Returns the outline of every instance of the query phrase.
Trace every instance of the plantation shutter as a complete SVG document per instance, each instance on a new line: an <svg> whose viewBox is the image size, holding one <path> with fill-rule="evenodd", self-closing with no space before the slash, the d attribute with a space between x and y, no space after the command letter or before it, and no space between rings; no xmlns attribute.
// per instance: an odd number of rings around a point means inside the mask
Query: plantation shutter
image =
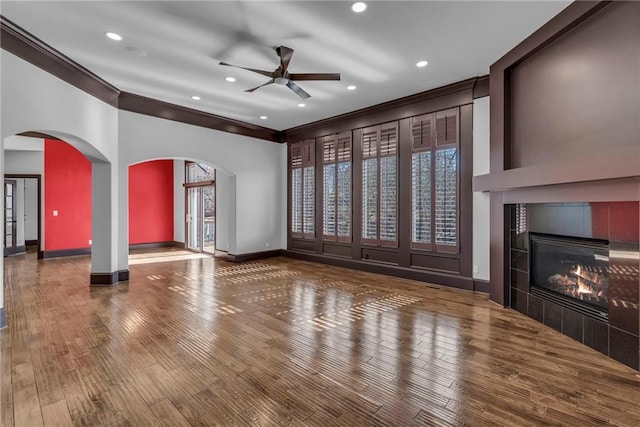
<svg viewBox="0 0 640 427"><path fill-rule="evenodd" d="M397 164L398 142L398 122L393 122L363 129L363 136L362 193L362 213L363 217L362 242L366 244L374 244L384 246L397 246L397 209L398 177Z"/></svg>
<svg viewBox="0 0 640 427"><path fill-rule="evenodd" d="M337 147L337 210L337 232L338 240L344 242L351 242L351 199L352 177L352 141L351 130L338 134Z"/></svg>
<svg viewBox="0 0 640 427"><path fill-rule="evenodd" d="M336 202L336 167L337 139L336 135L331 135L323 138L323 222L323 238L326 240L336 240L336 221L337 217Z"/></svg>
<svg viewBox="0 0 640 427"><path fill-rule="evenodd" d="M459 226L458 214L459 160L458 156L459 148L459 121L458 108L436 112L436 130L435 171L435 242L437 251L446 252L458 252L459 246L458 230Z"/></svg>
<svg viewBox="0 0 640 427"><path fill-rule="evenodd" d="M411 247L429 250L433 249L432 227L433 216L432 212L433 208L432 198L433 190L433 179L432 156L435 138L434 114L428 114L412 118L411 124L412 150L412 169L411 192L412 202L411 215L412 219L411 228Z"/></svg>
<svg viewBox="0 0 640 427"><path fill-rule="evenodd" d="M291 183L291 231L292 237L312 238L315 236L314 229L314 179L315 147L314 140L308 140L302 142L291 144L290 149Z"/></svg>

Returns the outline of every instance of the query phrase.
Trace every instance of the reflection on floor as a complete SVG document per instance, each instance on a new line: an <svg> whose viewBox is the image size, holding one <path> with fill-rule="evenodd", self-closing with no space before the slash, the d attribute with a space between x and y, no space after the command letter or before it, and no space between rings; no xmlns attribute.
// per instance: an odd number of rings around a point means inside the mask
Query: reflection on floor
<svg viewBox="0 0 640 427"><path fill-rule="evenodd" d="M109 288L88 288L89 257L37 261L34 253L5 260L5 302L9 327L0 333L0 424L8 426L63 425L322 425L356 426L365 425L640 425L640 385L632 370L524 316L489 303L485 296L434 287L426 284L281 258L236 264L173 249L133 253L130 282Z"/></svg>

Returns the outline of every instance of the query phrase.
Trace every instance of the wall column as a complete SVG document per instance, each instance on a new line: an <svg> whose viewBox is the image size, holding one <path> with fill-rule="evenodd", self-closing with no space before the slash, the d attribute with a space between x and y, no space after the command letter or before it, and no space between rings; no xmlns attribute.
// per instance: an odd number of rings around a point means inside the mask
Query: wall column
<svg viewBox="0 0 640 427"><path fill-rule="evenodd" d="M4 296L3 292L4 286L4 257L0 255L0 324L0 329L7 327L6 318L4 304ZM4 177L4 138L0 136L0 176ZM4 192L4 180L3 185L1 193L2 197L0 197L0 212L4 212L4 205L5 201ZM4 216L3 219L4 222Z"/></svg>
<svg viewBox="0 0 640 427"><path fill-rule="evenodd" d="M114 172L112 165L106 162L94 161L92 165L92 252L90 285L110 285L121 281L120 274L118 270L118 231L119 227L118 214L118 194L117 190L118 176ZM128 269L125 274L127 277L122 280L128 279Z"/></svg>

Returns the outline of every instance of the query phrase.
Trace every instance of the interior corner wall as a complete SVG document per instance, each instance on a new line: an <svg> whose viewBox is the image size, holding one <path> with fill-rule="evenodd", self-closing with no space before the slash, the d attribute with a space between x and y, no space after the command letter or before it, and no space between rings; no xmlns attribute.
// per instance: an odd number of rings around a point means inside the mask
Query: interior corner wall
<svg viewBox="0 0 640 427"><path fill-rule="evenodd" d="M172 160L156 160L133 165L129 167L128 193L129 219L129 244L172 242L174 238L174 164Z"/></svg>
<svg viewBox="0 0 640 427"><path fill-rule="evenodd" d="M182 243L186 243L185 236L185 191L183 185L185 181L185 160L173 160L173 173L174 183L173 187L174 207L174 224L173 228L174 232L173 238L174 242Z"/></svg>
<svg viewBox="0 0 640 427"><path fill-rule="evenodd" d="M229 253L234 254L244 254L285 248L281 224L286 212L282 210L282 177L287 165L281 161L286 148L285 144L270 143L257 139L121 110L118 117L120 161L130 164L156 158L185 158L205 162L230 175L230 203L225 207L220 204L217 209L229 209Z"/></svg>
<svg viewBox="0 0 640 427"><path fill-rule="evenodd" d="M44 228L45 240L44 251L50 251L86 248L90 246L90 241L92 237L92 166L90 161L75 148L63 141L51 140L45 140L44 161L45 176L44 181Z"/></svg>
<svg viewBox="0 0 640 427"><path fill-rule="evenodd" d="M216 171L216 181L215 185L216 197L216 233L215 244L217 250L225 251L229 251L229 208L228 208L230 201L230 176L222 172Z"/></svg>
<svg viewBox="0 0 640 427"><path fill-rule="evenodd" d="M490 198L489 193L473 192L473 253L472 260L474 268L473 278L486 281L490 280L490 234L489 230L490 210ZM473 112L473 176L481 175L489 173L490 161L489 138L489 97L474 99Z"/></svg>

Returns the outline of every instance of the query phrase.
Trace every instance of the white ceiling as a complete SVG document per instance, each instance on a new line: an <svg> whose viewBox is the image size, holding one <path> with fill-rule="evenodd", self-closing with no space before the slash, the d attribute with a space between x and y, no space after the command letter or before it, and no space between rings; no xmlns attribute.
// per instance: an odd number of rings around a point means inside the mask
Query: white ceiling
<svg viewBox="0 0 640 427"><path fill-rule="evenodd" d="M463 2L391 1L370 1L365 13L355 14L350 9L352 2L334 1L196 1L1 1L1 14L122 90L279 130L289 128L488 73L490 65L568 5L570 1L502 2L469 1ZM273 46L284 45L295 50L289 69L292 73L337 72L342 74L341 82L300 82L300 86L312 95L304 109L296 106L301 100L286 87L271 85L249 94L242 91L266 82L266 77L239 69L219 66L218 61L273 71L279 63ZM125 38L118 43L104 37L107 30L119 33ZM128 54L127 47L145 51L146 57ZM415 63L423 58L430 62L426 68L416 68ZM236 83L225 82L227 76L236 77ZM356 91L345 90L351 84L358 86ZM191 100L192 95L202 96L200 101Z"/></svg>

